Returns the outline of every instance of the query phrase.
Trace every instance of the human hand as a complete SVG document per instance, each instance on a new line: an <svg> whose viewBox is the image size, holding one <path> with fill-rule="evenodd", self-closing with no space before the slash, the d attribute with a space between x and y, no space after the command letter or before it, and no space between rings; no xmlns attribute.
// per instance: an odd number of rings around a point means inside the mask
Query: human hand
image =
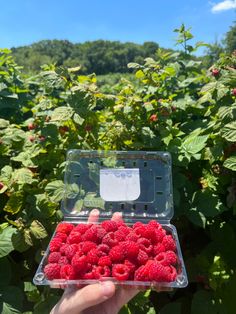
<svg viewBox="0 0 236 314"><path fill-rule="evenodd" d="M74 287L70 287L66 288L64 294L60 300L51 311L50 314L90 314L94 313L99 314L114 314L118 313L122 306L128 302L131 299L139 292L138 288L134 288L129 286L115 286L114 282L108 281L104 281L104 282L88 285L80 289ZM91 213L88 220L89 223L94 223L98 221L99 217L99 211L95 209ZM122 219L121 213L114 213L112 219L117 221Z"/></svg>

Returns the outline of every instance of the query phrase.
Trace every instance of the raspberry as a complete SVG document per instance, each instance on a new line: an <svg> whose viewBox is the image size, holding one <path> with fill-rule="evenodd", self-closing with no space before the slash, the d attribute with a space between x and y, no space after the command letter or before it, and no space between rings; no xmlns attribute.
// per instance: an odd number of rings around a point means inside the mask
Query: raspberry
<svg viewBox="0 0 236 314"><path fill-rule="evenodd" d="M60 247L60 251L61 255L65 255L65 251L69 246L69 244L64 244Z"/></svg>
<svg viewBox="0 0 236 314"><path fill-rule="evenodd" d="M110 233L106 234L102 240L102 243L105 244L106 244L110 247L112 247L119 244L118 240L116 239L115 238L114 232L108 232Z"/></svg>
<svg viewBox="0 0 236 314"><path fill-rule="evenodd" d="M126 236L126 240L133 241L133 242L137 242L138 238L139 240L139 236L137 236L137 234L133 231L131 232Z"/></svg>
<svg viewBox="0 0 236 314"><path fill-rule="evenodd" d="M174 240L171 235L167 235L163 238L162 243L164 246L166 250L170 250L175 251L176 249L176 245Z"/></svg>
<svg viewBox="0 0 236 314"><path fill-rule="evenodd" d="M65 279L70 280L76 279L76 274L73 267L72 266L68 264L69 265L64 265L61 267L60 274L61 279Z"/></svg>
<svg viewBox="0 0 236 314"><path fill-rule="evenodd" d="M89 224L77 224L79 225L75 226L74 231L76 231L80 233L80 234L84 234L89 228Z"/></svg>
<svg viewBox="0 0 236 314"><path fill-rule="evenodd" d="M125 241L121 243L121 246L125 256L126 257L129 259L134 259L138 256L139 250L139 245L136 243L132 241Z"/></svg>
<svg viewBox="0 0 236 314"><path fill-rule="evenodd" d="M44 268L44 272L47 279L50 280L56 279L60 279L60 272L61 266L56 263L51 263L47 264Z"/></svg>
<svg viewBox="0 0 236 314"><path fill-rule="evenodd" d="M118 228L118 230L114 232L115 239L119 242L124 241L126 237L126 235L122 230L121 232Z"/></svg>
<svg viewBox="0 0 236 314"><path fill-rule="evenodd" d="M130 274L130 270L129 267L123 264L115 264L112 269L112 276L116 279L120 281L126 280L128 279Z"/></svg>
<svg viewBox="0 0 236 314"><path fill-rule="evenodd" d="M96 243L98 239L97 235L97 231L94 227L93 229L91 228L89 229L83 234L81 239L84 241L91 241Z"/></svg>
<svg viewBox="0 0 236 314"><path fill-rule="evenodd" d="M73 245L69 245L65 248L64 253L65 251L65 256L70 260L71 260L78 250L78 248L76 244L71 244Z"/></svg>
<svg viewBox="0 0 236 314"><path fill-rule="evenodd" d="M59 260L61 256L60 252L53 252L49 254L48 258L48 262L51 263L57 263Z"/></svg>
<svg viewBox="0 0 236 314"><path fill-rule="evenodd" d="M114 262L122 262L125 258L124 252L123 250L123 246L119 245L112 247L109 253L109 256L113 263Z"/></svg>
<svg viewBox="0 0 236 314"><path fill-rule="evenodd" d="M154 281L161 282L167 281L168 275L168 269L159 263L155 261L148 267L149 269L149 276L150 280Z"/></svg>
<svg viewBox="0 0 236 314"><path fill-rule="evenodd" d="M124 265L125 265L129 268L130 272L130 277L133 276L134 273L136 269L136 265L129 261L130 260L126 260L124 261Z"/></svg>
<svg viewBox="0 0 236 314"><path fill-rule="evenodd" d="M140 228L138 227L143 227L144 225L144 224L138 221L139 222L137 222L133 225L133 229Z"/></svg>
<svg viewBox="0 0 236 314"><path fill-rule="evenodd" d="M105 229L100 226L98 226L96 232L99 243L101 242L103 238L107 233Z"/></svg>
<svg viewBox="0 0 236 314"><path fill-rule="evenodd" d="M80 256L80 254L76 253L74 257L72 258L71 263L71 264L74 268L77 273L86 271L87 267L87 257L84 255Z"/></svg>
<svg viewBox="0 0 236 314"><path fill-rule="evenodd" d="M115 221L109 220L105 220L107 221L103 221L101 224L102 227L108 232L116 231L118 228L117 223Z"/></svg>
<svg viewBox="0 0 236 314"><path fill-rule="evenodd" d="M100 279L98 278L105 277L109 277L111 273L110 268L107 266L97 266L94 270L94 274L95 278Z"/></svg>
<svg viewBox="0 0 236 314"><path fill-rule="evenodd" d="M95 275L93 270L88 272L87 272L83 274L82 278L85 279L90 280L95 279Z"/></svg>
<svg viewBox="0 0 236 314"><path fill-rule="evenodd" d="M62 243L62 239L60 238L53 238L50 243L49 245L50 251L50 252L54 252L59 251L60 248Z"/></svg>
<svg viewBox="0 0 236 314"><path fill-rule="evenodd" d="M158 255L159 253L164 252L166 251L165 246L161 243L157 243L155 246L154 244L153 251L154 256Z"/></svg>
<svg viewBox="0 0 236 314"><path fill-rule="evenodd" d="M177 276L177 272L175 268L176 267L174 267L171 265L166 267L165 268L167 272L167 274L166 281L171 282L171 281L175 281Z"/></svg>
<svg viewBox="0 0 236 314"><path fill-rule="evenodd" d="M150 240L149 240L145 238L139 238L137 242L139 245L140 249L141 249L146 252L150 257L151 253L152 255L153 247L151 243Z"/></svg>
<svg viewBox="0 0 236 314"><path fill-rule="evenodd" d="M149 258L147 253L144 251L140 249L137 257L137 261L139 264L140 265L145 265Z"/></svg>
<svg viewBox="0 0 236 314"><path fill-rule="evenodd" d="M134 280L137 281L149 281L149 267L148 267L144 265L141 266L135 271L134 276Z"/></svg>
<svg viewBox="0 0 236 314"><path fill-rule="evenodd" d="M155 229L155 238L153 242L154 244L157 243L162 242L163 239L166 234L165 230L161 228L159 229Z"/></svg>
<svg viewBox="0 0 236 314"><path fill-rule="evenodd" d="M57 226L56 231L59 232L64 233L68 235L74 228L74 225L70 223L61 223Z"/></svg>
<svg viewBox="0 0 236 314"><path fill-rule="evenodd" d="M81 234L79 232L73 231L72 231L68 237L67 241L68 241L69 244L76 244L76 243L78 244L81 240Z"/></svg>
<svg viewBox="0 0 236 314"><path fill-rule="evenodd" d="M122 226L127 227L125 224L125 222L121 219L119 220L117 220L116 223L118 228Z"/></svg>
<svg viewBox="0 0 236 314"><path fill-rule="evenodd" d="M100 258L98 262L98 265L101 266L109 266L109 268L112 264L112 262L109 256L104 256L100 257Z"/></svg>
<svg viewBox="0 0 236 314"><path fill-rule="evenodd" d="M67 234L61 232L57 232L54 237L55 238L61 238L63 243L66 243L67 239Z"/></svg>
<svg viewBox="0 0 236 314"><path fill-rule="evenodd" d="M155 228L155 229L159 229L163 227L161 227L161 223L160 225L157 221L154 220L152 220L148 222L148 225Z"/></svg>
<svg viewBox="0 0 236 314"><path fill-rule="evenodd" d="M141 225L143 226L136 227L134 230L137 236L142 237L146 237L144 238L148 237L147 230L146 226L145 225Z"/></svg>
<svg viewBox="0 0 236 314"><path fill-rule="evenodd" d="M174 265L177 263L177 258L176 254L172 251L167 251L166 254L166 259L167 259L169 264Z"/></svg>
<svg viewBox="0 0 236 314"><path fill-rule="evenodd" d="M110 249L108 245L104 244L99 244L97 248L98 250L103 252L107 254L108 253Z"/></svg>
<svg viewBox="0 0 236 314"><path fill-rule="evenodd" d="M66 256L60 256L62 257L58 260L58 264L62 266L62 265L66 265L69 264L69 261Z"/></svg>
<svg viewBox="0 0 236 314"><path fill-rule="evenodd" d="M95 249L92 249L88 252L87 257L87 261L93 265L96 265L98 262L99 258L103 256L104 253L101 251L100 252L97 248L93 248Z"/></svg>
<svg viewBox="0 0 236 314"><path fill-rule="evenodd" d="M81 250L84 254L88 253L89 251L97 247L95 243L90 241L83 241L85 242L81 242L79 245L79 246Z"/></svg>

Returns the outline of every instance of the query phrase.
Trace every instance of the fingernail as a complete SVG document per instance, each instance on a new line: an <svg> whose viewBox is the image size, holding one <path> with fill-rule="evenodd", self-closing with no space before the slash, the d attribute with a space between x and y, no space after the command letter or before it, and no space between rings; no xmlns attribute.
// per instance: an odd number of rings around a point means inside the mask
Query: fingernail
<svg viewBox="0 0 236 314"><path fill-rule="evenodd" d="M91 214L96 216L99 215L99 210L97 209L93 209L91 212Z"/></svg>
<svg viewBox="0 0 236 314"><path fill-rule="evenodd" d="M112 296L114 294L115 288L113 283L111 282L104 282L101 284L103 291L103 295L108 298Z"/></svg>

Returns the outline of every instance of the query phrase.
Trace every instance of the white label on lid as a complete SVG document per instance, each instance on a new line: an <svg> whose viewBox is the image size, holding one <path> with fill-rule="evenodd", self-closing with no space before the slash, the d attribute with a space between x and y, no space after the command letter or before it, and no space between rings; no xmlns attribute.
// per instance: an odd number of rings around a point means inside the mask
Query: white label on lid
<svg viewBox="0 0 236 314"><path fill-rule="evenodd" d="M137 199L140 195L140 176L138 168L133 168L129 169L100 169L100 195L103 200L108 201L133 201Z"/></svg>

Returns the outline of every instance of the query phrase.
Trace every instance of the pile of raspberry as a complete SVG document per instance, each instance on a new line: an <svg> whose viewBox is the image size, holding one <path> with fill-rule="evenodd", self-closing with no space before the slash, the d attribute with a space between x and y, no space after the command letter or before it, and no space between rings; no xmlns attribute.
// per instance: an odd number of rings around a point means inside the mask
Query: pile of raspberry
<svg viewBox="0 0 236 314"><path fill-rule="evenodd" d="M63 222L58 225L55 235L50 243L50 253L48 257L47 264L44 268L45 275L48 280L59 279L74 280L81 279L85 280L100 279L109 277L121 281L166 282L171 282L176 280L177 273L176 268L178 262L176 252L176 244L172 236L166 232L158 222L153 220L146 224L137 221L133 226L128 226L122 221L117 221L108 220L98 224L86 224L82 223L77 225Z"/></svg>

